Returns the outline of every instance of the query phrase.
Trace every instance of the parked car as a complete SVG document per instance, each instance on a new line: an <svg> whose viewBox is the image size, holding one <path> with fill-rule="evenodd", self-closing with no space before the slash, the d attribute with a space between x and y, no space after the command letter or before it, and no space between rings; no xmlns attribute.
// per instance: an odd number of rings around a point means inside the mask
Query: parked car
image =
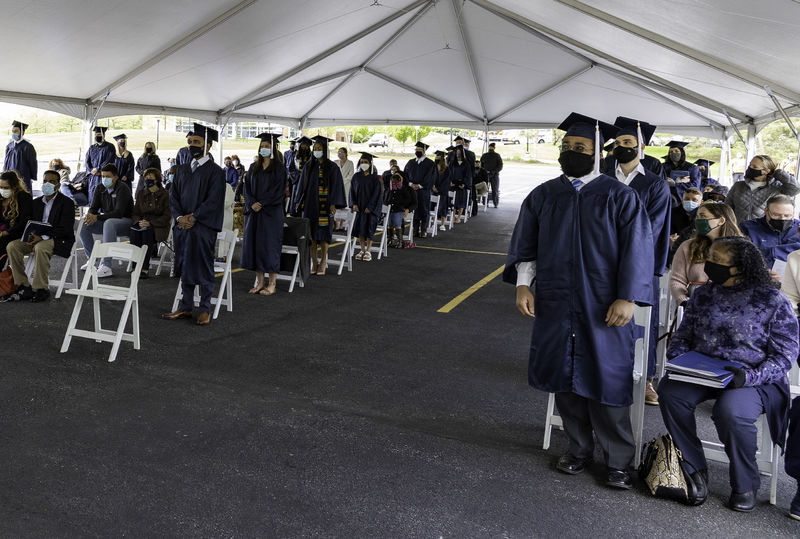
<svg viewBox="0 0 800 539"><path fill-rule="evenodd" d="M376 133L371 136L368 142L368 147L372 148L373 147L388 147L388 135L384 133Z"/></svg>

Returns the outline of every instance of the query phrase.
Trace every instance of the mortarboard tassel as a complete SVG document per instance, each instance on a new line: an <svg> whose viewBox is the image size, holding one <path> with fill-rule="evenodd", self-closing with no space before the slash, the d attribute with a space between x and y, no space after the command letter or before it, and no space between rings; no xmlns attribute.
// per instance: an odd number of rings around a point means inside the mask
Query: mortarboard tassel
<svg viewBox="0 0 800 539"><path fill-rule="evenodd" d="M596 122L595 135L594 145L595 149L594 158L594 164L593 175L597 177L600 173L600 156L602 149L600 145L600 141L599 122Z"/></svg>
<svg viewBox="0 0 800 539"><path fill-rule="evenodd" d="M641 129L640 122L637 121L637 131L638 153L638 158L641 160L644 156L644 152L642 148L643 143L644 143Z"/></svg>

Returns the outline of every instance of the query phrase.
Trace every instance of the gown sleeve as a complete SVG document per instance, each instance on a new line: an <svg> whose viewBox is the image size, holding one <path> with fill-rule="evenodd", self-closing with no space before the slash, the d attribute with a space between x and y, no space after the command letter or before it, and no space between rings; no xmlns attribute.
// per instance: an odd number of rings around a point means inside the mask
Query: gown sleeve
<svg viewBox="0 0 800 539"><path fill-rule="evenodd" d="M503 281L516 285L517 281L517 271L516 266L518 262L527 262L537 260L538 253L539 219L535 208L538 194L535 190L523 201L517 221L514 228L508 250L505 268L503 272Z"/></svg>

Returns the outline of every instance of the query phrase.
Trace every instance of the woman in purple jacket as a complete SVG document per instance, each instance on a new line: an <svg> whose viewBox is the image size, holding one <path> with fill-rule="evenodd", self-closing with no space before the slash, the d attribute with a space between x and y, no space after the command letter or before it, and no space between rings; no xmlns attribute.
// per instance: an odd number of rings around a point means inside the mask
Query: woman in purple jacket
<svg viewBox="0 0 800 539"><path fill-rule="evenodd" d="M782 446L785 439L789 398L787 374L798 355L798 322L790 303L775 286L759 251L748 239L740 237L722 237L713 242L704 270L712 282L696 289L686 305L684 318L667 352L670 359L690 351L740 363L744 367L733 370L734 378L726 388L720 389L665 379L661 382L658 391L663 420L676 445L681 451L697 488L697 506L707 498L708 471L702 445L696 433L695 408L702 401L716 399L711 416L730 462L729 472L732 491L727 506L738 511L751 511L755 506L755 495L761 483L756 459L757 431L755 423L762 413L766 413L772 438Z"/></svg>

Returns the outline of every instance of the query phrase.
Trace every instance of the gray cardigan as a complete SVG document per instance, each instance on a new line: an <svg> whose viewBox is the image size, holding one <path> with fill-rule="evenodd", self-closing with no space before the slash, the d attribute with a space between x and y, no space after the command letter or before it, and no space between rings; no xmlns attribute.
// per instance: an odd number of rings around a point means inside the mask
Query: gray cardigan
<svg viewBox="0 0 800 539"><path fill-rule="evenodd" d="M783 194L792 197L800 193L800 185L794 177L783 170L779 169L774 172L772 179L762 186L752 190L746 181L738 181L732 186L726 199L726 203L732 207L739 223L748 220L758 218L764 215L767 200L775 194Z"/></svg>

